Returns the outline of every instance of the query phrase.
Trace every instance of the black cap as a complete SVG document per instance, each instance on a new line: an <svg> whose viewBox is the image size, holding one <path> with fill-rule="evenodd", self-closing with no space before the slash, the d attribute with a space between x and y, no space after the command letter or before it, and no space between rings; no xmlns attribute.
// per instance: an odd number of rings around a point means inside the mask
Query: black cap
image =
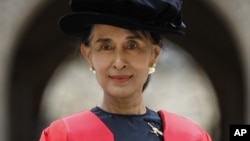
<svg viewBox="0 0 250 141"><path fill-rule="evenodd" d="M63 16L59 21L59 25L63 32L70 35L74 35L79 36L83 34L85 28L93 24L106 24L120 27L133 30L142 30L151 32L155 32L161 34L184 34L185 24L182 22L181 15L182 0L70 0L70 6L72 11L73 12Z"/></svg>

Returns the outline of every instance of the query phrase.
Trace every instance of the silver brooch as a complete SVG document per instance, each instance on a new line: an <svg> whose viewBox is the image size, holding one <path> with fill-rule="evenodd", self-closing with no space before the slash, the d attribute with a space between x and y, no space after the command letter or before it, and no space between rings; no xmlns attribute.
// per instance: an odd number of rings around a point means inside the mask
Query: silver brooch
<svg viewBox="0 0 250 141"><path fill-rule="evenodd" d="M162 130L161 132L158 128L157 128L153 126L153 125L148 122L147 124L151 127L151 132L157 135L157 136L161 135L159 136L163 136Z"/></svg>

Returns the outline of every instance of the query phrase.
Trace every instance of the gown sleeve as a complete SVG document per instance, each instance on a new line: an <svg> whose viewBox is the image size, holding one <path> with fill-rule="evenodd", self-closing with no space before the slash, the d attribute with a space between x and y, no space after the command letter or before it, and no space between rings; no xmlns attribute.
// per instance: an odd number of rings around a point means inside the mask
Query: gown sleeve
<svg viewBox="0 0 250 141"><path fill-rule="evenodd" d="M206 132L204 132L203 135L203 140L201 141L212 141L212 140L208 133Z"/></svg>
<svg viewBox="0 0 250 141"><path fill-rule="evenodd" d="M163 136L165 141L172 141L170 140L177 141L184 141L182 140L189 141L212 141L212 140L208 133L195 123L181 116L161 110L159 113L163 122L163 128L164 136Z"/></svg>
<svg viewBox="0 0 250 141"><path fill-rule="evenodd" d="M65 126L62 120L56 120L58 121L54 121L51 125L44 129L40 137L40 140L38 141L67 141L67 134Z"/></svg>

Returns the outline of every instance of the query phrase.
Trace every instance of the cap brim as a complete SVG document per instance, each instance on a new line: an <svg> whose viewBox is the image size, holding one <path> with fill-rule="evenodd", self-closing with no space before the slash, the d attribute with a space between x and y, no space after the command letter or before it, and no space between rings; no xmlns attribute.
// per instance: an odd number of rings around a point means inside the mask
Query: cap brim
<svg viewBox="0 0 250 141"><path fill-rule="evenodd" d="M81 36L83 33L85 28L90 25L97 24L106 24L115 26L128 29L135 30L140 30L158 33L164 35L172 34L176 34L183 35L184 33L182 30L178 29L173 29L164 27L164 28L152 26L149 26L136 21L136 19L129 19L122 17L118 17L105 14L97 13L93 13L83 12L85 13L78 12L74 12L76 13L71 13L64 16L59 20L59 25L62 31L67 34L77 36Z"/></svg>

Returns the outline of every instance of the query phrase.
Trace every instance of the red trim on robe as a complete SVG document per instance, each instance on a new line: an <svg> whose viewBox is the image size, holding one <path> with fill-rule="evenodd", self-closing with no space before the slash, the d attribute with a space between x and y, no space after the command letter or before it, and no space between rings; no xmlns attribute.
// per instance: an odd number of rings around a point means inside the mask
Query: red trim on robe
<svg viewBox="0 0 250 141"><path fill-rule="evenodd" d="M40 141L115 141L112 133L104 123L93 113L87 110L55 121L41 133ZM164 141L212 141L209 135L196 124L185 118L162 110L158 112L162 120L163 126L163 134Z"/></svg>

